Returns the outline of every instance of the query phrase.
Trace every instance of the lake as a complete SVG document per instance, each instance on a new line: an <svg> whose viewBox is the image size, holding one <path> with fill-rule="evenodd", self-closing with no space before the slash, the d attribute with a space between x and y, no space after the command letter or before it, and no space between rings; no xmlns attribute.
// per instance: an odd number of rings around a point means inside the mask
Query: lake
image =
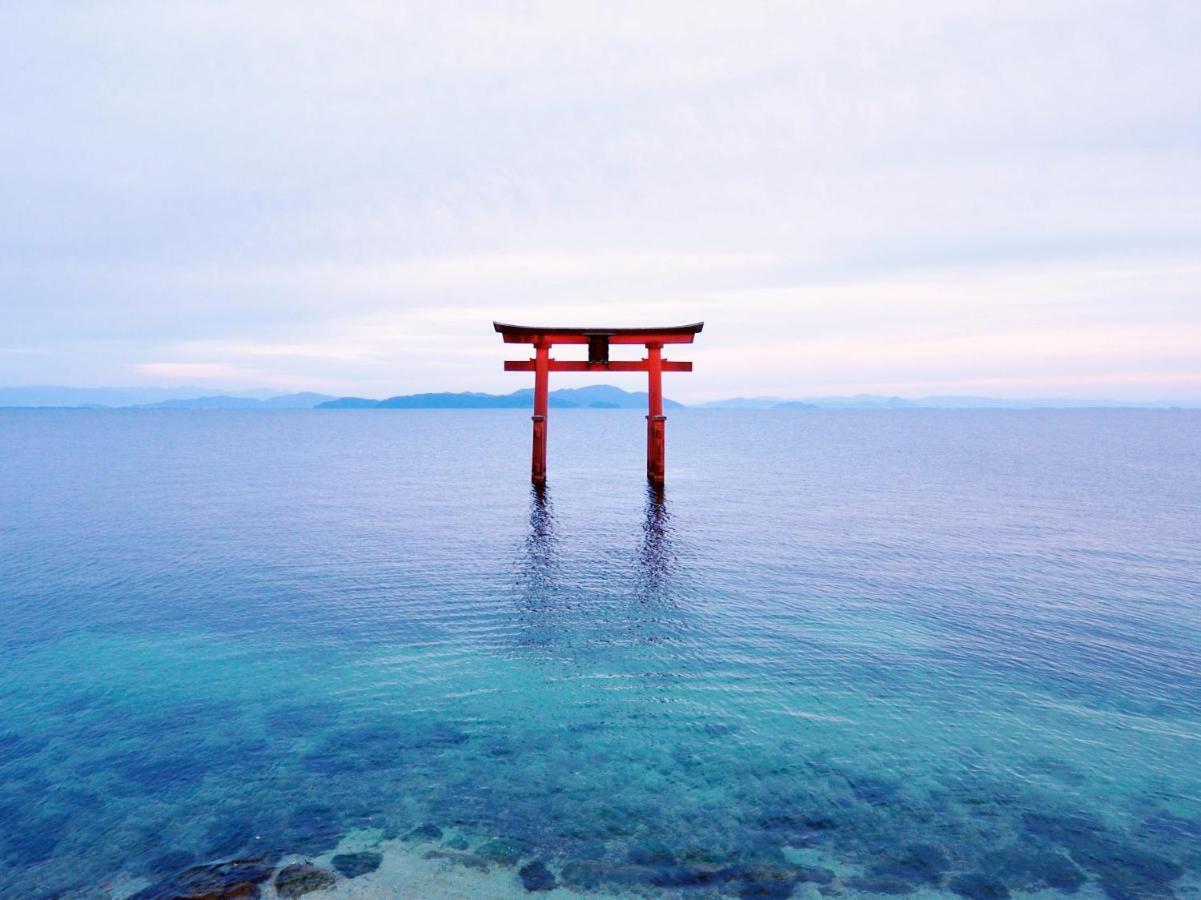
<svg viewBox="0 0 1201 900"><path fill-rule="evenodd" d="M669 411L666 490L646 488L643 416L631 411L551 410L548 489L529 487L529 416L519 410L207 412L35 410L0 413L0 897L175 897L189 866L257 857L264 897L272 867L304 858L335 872L335 895L506 897L533 888L655 896L1201 896L1201 411Z"/></svg>

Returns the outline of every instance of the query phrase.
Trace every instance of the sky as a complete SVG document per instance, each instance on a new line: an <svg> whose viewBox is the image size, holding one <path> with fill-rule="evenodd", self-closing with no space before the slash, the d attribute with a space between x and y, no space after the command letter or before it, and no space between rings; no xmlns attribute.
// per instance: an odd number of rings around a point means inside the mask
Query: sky
<svg viewBox="0 0 1201 900"><path fill-rule="evenodd" d="M592 326L706 323L696 344L666 354L696 362L693 375L668 375L667 393L685 402L755 394L788 397L864 393L1151 399L1201 399L1201 3L1164 0L709 3L459 3L68 0L52 3L0 3L0 385L197 385L216 390L264 388L378 397L438 389L504 391L528 387L529 376L502 372L502 359L528 355L499 341L491 322ZM639 376L560 376L554 388L602 380L635 390Z"/></svg>

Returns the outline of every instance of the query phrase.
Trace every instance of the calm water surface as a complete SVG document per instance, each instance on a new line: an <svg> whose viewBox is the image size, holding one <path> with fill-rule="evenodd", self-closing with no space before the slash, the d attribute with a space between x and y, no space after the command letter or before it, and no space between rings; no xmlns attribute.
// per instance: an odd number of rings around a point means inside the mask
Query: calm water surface
<svg viewBox="0 0 1201 900"><path fill-rule="evenodd" d="M645 490L642 417L625 411L553 411L549 486L543 495L528 488L528 417L517 411L146 412L0 411L0 897L124 895L196 863L249 855L324 854L353 832L417 851L502 841L524 862L540 858L561 887L629 894L767 896L1038 893L1120 897L1201 896L1201 413L1109 411L673 412L668 423L669 484L661 497ZM493 860L488 868L521 889L517 871Z"/></svg>

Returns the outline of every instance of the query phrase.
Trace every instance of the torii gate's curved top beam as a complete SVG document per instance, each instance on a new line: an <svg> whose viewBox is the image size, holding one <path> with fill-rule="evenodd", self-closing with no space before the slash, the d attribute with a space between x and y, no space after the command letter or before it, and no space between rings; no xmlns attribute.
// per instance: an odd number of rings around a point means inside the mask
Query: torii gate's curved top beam
<svg viewBox="0 0 1201 900"><path fill-rule="evenodd" d="M703 328L703 322L677 326L629 328L613 327L580 327L528 326L494 322L494 330L501 334L505 343L545 343L578 344L589 343L589 338L604 337L612 344L692 343L695 337Z"/></svg>

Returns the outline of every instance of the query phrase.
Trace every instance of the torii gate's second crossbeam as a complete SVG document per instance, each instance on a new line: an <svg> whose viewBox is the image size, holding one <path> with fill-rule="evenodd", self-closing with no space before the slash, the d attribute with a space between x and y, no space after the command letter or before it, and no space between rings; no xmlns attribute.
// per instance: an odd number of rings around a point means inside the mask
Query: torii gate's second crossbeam
<svg viewBox="0 0 1201 900"><path fill-rule="evenodd" d="M620 372L643 371L648 372L647 469L648 479L657 484L663 483L665 475L665 416L663 412L661 375L664 371L691 372L693 363L662 359L662 349L665 344L691 343L703 327L703 322L683 326L652 328L572 328L521 326L494 322L494 327L506 343L533 344L536 354L534 359L504 362L505 371L534 371L535 377L533 423L532 480L535 484L545 484L549 371L611 371ZM588 359L575 361L550 359L549 352L553 344L588 344ZM629 361L609 360L609 349L612 344L645 346L647 358Z"/></svg>

